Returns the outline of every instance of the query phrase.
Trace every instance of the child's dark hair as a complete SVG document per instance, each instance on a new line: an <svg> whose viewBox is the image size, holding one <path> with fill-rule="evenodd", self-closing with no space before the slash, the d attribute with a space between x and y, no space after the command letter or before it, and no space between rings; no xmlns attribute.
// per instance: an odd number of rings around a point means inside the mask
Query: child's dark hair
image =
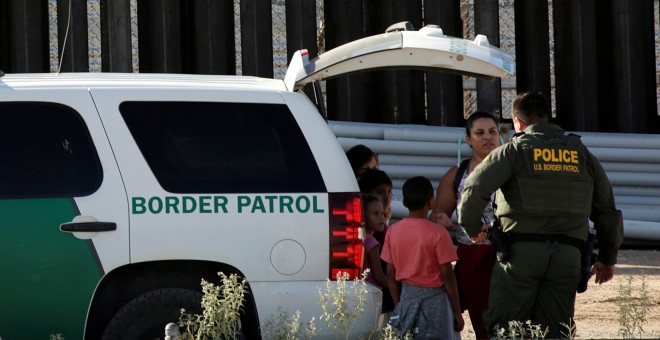
<svg viewBox="0 0 660 340"><path fill-rule="evenodd" d="M346 155L353 170L356 174L358 169L366 164L370 161L372 157L377 157L374 151L364 145L360 144L353 147L346 152Z"/></svg>
<svg viewBox="0 0 660 340"><path fill-rule="evenodd" d="M384 184L392 186L392 182L390 178L384 171L376 169L368 169L359 177L358 182L359 187L361 192L366 193L370 192L380 185Z"/></svg>
<svg viewBox="0 0 660 340"><path fill-rule="evenodd" d="M470 136L470 133L475 121L478 119L485 118L493 120L495 123L495 125L498 125L498 121L497 117L493 114L489 112L483 111L476 111L471 114L470 114L466 120L465 131L466 129L466 135Z"/></svg>
<svg viewBox="0 0 660 340"><path fill-rule="evenodd" d="M378 195L366 193L362 193L362 201L365 212L368 205L374 202L379 202L383 205L382 198Z"/></svg>
<svg viewBox="0 0 660 340"><path fill-rule="evenodd" d="M418 210L423 208L428 201L434 195L432 183L425 177L421 176L416 176L405 181L402 189L403 193L403 201L409 210Z"/></svg>

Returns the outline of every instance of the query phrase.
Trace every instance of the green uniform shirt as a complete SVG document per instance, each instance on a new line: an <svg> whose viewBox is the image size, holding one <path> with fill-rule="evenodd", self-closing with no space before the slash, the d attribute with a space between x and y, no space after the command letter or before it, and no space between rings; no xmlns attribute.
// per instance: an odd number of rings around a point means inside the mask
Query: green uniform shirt
<svg viewBox="0 0 660 340"><path fill-rule="evenodd" d="M592 220L597 233L600 261L609 265L616 263L618 249L623 237L623 226L621 213L616 207L611 185L602 166L575 135L566 135L561 128L553 124L535 124L526 128L524 132L516 135L510 142L494 150L475 168L466 181L459 207L459 223L472 235L478 234L482 226L481 213L488 202L492 192L496 192L496 213L505 232L563 235L586 241L588 230L588 219Z"/></svg>

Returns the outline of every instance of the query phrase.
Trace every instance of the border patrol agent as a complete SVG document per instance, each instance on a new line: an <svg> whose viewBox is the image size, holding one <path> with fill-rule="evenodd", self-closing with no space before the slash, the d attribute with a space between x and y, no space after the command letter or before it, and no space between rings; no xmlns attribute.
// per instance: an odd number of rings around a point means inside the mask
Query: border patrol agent
<svg viewBox="0 0 660 340"><path fill-rule="evenodd" d="M599 248L599 262L594 263L595 283L604 283L612 279L618 251L623 235L622 214L616 208L611 185L602 166L576 135L566 134L560 127L549 123L550 115L549 105L540 93L523 93L514 101L512 116L516 134L510 142L492 151L467 179L459 209L459 222L471 236L478 234L482 227L481 214L492 192L496 192L496 214L504 231L509 235L511 255L508 260L496 263L493 269L488 308L484 314L485 328L493 335L495 326L507 329L509 321L530 321L548 328L547 338L560 338L569 331L560 323L570 325L573 317L576 291L580 277L581 249L588 236L588 218L594 222Z"/></svg>

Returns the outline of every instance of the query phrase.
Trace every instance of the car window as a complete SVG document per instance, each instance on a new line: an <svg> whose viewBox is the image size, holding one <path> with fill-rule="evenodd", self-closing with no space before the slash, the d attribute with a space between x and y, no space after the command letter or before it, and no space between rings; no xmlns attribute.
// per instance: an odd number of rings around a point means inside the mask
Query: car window
<svg viewBox="0 0 660 340"><path fill-rule="evenodd" d="M325 186L311 151L294 118L286 105L275 104L184 102L125 102L120 105L120 112L140 150L161 186L171 193L244 193L325 192Z"/></svg>
<svg viewBox="0 0 660 340"><path fill-rule="evenodd" d="M0 165L0 198L30 198L86 196L96 191L102 182L103 174L101 165L94 145L84 120L75 110L67 106L55 103L39 102L2 102L0 106L0 142L2 158Z"/></svg>

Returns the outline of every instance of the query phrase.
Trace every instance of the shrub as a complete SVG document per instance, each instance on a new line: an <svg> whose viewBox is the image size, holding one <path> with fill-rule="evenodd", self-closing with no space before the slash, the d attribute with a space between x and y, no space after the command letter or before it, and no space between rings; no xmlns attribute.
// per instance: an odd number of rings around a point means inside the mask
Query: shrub
<svg viewBox="0 0 660 340"><path fill-rule="evenodd" d="M651 308L651 304L649 299L645 276L641 275L641 286L637 289L633 289L632 284L633 279L632 276L626 276L626 284L620 283L619 288L619 295L617 298L617 303L619 307L619 326L620 324L619 334L624 338L630 339L636 336L642 337L644 330L642 326L647 322L646 318L648 313Z"/></svg>
<svg viewBox="0 0 660 340"><path fill-rule="evenodd" d="M348 299L347 292L349 288L347 284L348 277L348 273L344 272L337 273L336 290L329 279L326 282L326 290L322 291L319 287L320 303L324 312L319 319L326 321L327 325L337 337L341 334L347 339L349 339L349 335L360 315L364 312L363 307L366 303L367 289L366 278L369 271L364 271L359 279L354 280L350 286L353 291L353 299Z"/></svg>
<svg viewBox="0 0 660 340"><path fill-rule="evenodd" d="M267 319L266 319L262 328L262 333L266 339L283 340L311 339L316 333L315 318L311 319L304 328L302 322L300 322L300 312L297 311L291 316L279 306L277 315L272 315Z"/></svg>
<svg viewBox="0 0 660 340"><path fill-rule="evenodd" d="M540 325L533 325L530 320L523 322L514 320L508 322L508 329L500 328L498 324L494 328L496 336L495 337L496 339L505 340L530 339L544 339L548 332L547 326L544 330Z"/></svg>
<svg viewBox="0 0 660 340"><path fill-rule="evenodd" d="M246 285L246 279L239 280L238 274L232 274L228 277L220 271L221 285L219 286L202 279L202 286L203 294L201 306L203 311L201 315L193 315L185 313L185 309L181 309L181 316L179 322L179 326L185 329L181 339L236 339L241 330L240 311L245 301Z"/></svg>

